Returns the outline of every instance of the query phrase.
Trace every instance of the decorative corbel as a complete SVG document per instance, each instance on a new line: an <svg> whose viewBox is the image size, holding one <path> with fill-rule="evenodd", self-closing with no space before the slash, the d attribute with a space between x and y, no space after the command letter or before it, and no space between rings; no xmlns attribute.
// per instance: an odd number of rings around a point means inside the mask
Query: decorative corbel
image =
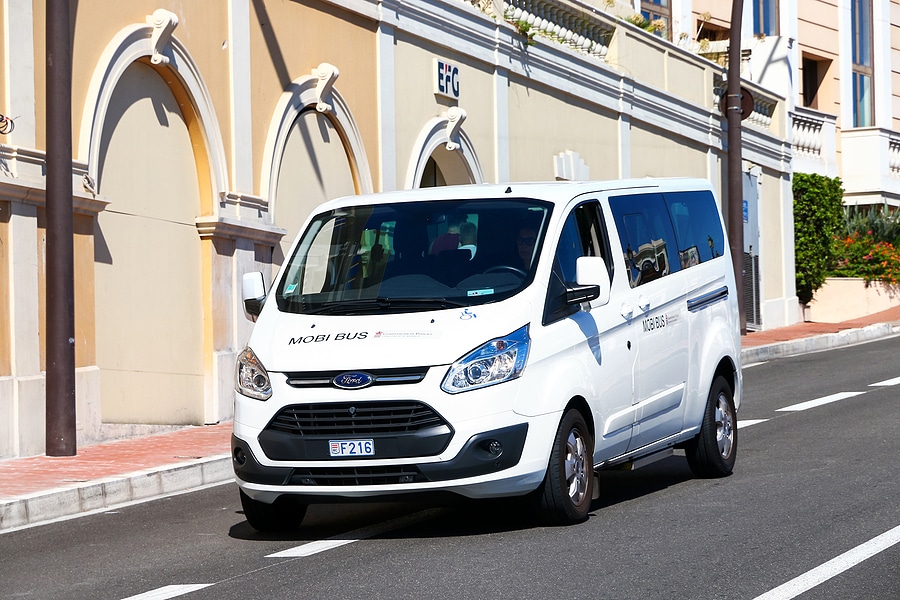
<svg viewBox="0 0 900 600"><path fill-rule="evenodd" d="M325 100L331 93L333 85L339 74L339 70L333 65L323 62L318 65L313 71L313 76L318 79L316 86L316 110L321 113L329 112L333 109L332 105L327 103Z"/></svg>
<svg viewBox="0 0 900 600"><path fill-rule="evenodd" d="M147 23L153 26L153 30L150 41L152 50L151 63L157 65L169 63L169 58L164 55L163 51L169 43L172 33L178 24L178 18L176 14L164 9L158 9L146 18Z"/></svg>
<svg viewBox="0 0 900 600"><path fill-rule="evenodd" d="M456 140L462 125L467 116L466 111L458 106L454 106L449 108L447 112L447 122L446 133L448 140L445 147L449 151L454 151L460 148L459 144Z"/></svg>

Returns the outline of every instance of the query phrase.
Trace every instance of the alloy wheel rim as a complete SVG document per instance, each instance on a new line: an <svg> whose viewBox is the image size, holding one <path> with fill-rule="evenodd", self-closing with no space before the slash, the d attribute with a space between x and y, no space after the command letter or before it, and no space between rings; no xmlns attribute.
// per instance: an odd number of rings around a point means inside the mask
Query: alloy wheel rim
<svg viewBox="0 0 900 600"><path fill-rule="evenodd" d="M575 506L583 503L587 490L587 471L586 467L587 453L585 442L583 437L577 429L572 429L569 433L566 442L565 473L569 498Z"/></svg>
<svg viewBox="0 0 900 600"><path fill-rule="evenodd" d="M730 457L734 444L734 439L735 433L733 412L730 409L730 403L724 393L718 395L715 412L716 432L716 437L719 453L722 458L727 459Z"/></svg>

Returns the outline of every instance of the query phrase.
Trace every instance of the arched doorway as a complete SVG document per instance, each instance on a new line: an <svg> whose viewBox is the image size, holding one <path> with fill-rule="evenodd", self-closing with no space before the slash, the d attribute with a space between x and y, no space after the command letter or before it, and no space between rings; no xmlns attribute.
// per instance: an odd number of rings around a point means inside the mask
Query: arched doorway
<svg viewBox="0 0 900 600"><path fill-rule="evenodd" d="M191 135L177 99L157 69L141 61L131 63L121 74L109 98L99 141L98 166L99 193L111 203L99 214L95 227L95 306L97 363L100 372L101 418L104 423L197 424L204 423L204 325L201 246L194 221L201 211L201 188Z"/></svg>
<svg viewBox="0 0 900 600"><path fill-rule="evenodd" d="M414 146L415 152L408 169L404 185L408 189L460 184L480 183L484 181L481 166L470 139L462 129L453 128L449 116L434 118L422 129Z"/></svg>
<svg viewBox="0 0 900 600"><path fill-rule="evenodd" d="M295 237L307 216L321 203L333 198L358 193L350 160L339 131L329 116L307 106L295 119L289 130L279 166L276 193L275 224L287 230L274 259L279 264L283 261Z"/></svg>

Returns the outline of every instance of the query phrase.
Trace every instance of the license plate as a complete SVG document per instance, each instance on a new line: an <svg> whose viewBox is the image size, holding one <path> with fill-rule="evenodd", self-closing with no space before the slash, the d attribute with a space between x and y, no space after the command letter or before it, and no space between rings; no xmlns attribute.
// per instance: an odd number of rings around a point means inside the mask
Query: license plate
<svg viewBox="0 0 900 600"><path fill-rule="evenodd" d="M344 457L375 456L374 442L371 438L361 440L329 440L329 452L331 457Z"/></svg>

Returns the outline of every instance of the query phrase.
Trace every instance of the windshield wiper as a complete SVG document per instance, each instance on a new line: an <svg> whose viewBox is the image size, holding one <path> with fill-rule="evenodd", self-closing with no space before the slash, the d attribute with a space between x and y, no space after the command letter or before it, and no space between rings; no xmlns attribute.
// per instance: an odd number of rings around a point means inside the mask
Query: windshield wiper
<svg viewBox="0 0 900 600"><path fill-rule="evenodd" d="M427 310L431 308L446 309L464 307L469 305L444 298L398 298L378 297L367 299L340 301L332 301L301 311L306 314L353 314L405 309Z"/></svg>

